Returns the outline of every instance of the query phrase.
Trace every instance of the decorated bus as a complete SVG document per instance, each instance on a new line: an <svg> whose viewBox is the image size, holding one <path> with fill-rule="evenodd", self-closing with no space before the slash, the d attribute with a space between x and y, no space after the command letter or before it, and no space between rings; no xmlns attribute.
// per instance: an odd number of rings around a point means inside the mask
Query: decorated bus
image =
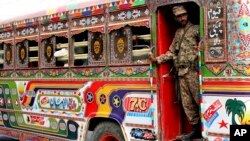
<svg viewBox="0 0 250 141"><path fill-rule="evenodd" d="M169 63L160 65L152 64L147 56L150 51L156 56L164 53L168 50L178 26L173 18L172 7L179 4L184 4L189 13L190 21L194 24L200 25L200 37L199 67L197 71L200 81L200 101L202 125L202 137L208 141L229 140L229 131L230 125L248 125L250 105L249 99L250 91L250 65L249 61L250 47L249 29L250 9L250 1L246 0L92 0L92 1L76 3L74 7L69 8L65 6L49 12L43 11L6 21L0 24L0 133L21 140L74 140L81 141L85 140L104 141L114 140L119 141L154 140L163 141L174 140L179 135L190 130L176 95L175 78L170 72L173 65ZM165 73L169 73L168 77L162 77Z"/></svg>

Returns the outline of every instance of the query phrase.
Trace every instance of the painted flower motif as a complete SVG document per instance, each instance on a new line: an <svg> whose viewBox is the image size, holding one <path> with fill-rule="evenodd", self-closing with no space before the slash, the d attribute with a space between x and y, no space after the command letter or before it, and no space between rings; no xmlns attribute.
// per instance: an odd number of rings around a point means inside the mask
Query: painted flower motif
<svg viewBox="0 0 250 141"><path fill-rule="evenodd" d="M91 19L89 18L87 18L87 25L90 25L91 23Z"/></svg>
<svg viewBox="0 0 250 141"><path fill-rule="evenodd" d="M94 69L92 69L92 74L94 74L98 73L98 69L96 68Z"/></svg>
<svg viewBox="0 0 250 141"><path fill-rule="evenodd" d="M139 73L142 72L141 68L137 67L139 68L136 68L135 73Z"/></svg>
<svg viewBox="0 0 250 141"><path fill-rule="evenodd" d="M10 76L12 77L16 77L17 76L16 73L14 73ZM7 74L7 73L6 72L6 74ZM6 76L6 75L5 74L5 76Z"/></svg>
<svg viewBox="0 0 250 141"><path fill-rule="evenodd" d="M150 13L150 12L147 8L144 13L147 15L151 14Z"/></svg>
<svg viewBox="0 0 250 141"><path fill-rule="evenodd" d="M83 69L85 76L90 76L91 74L91 73L90 69L85 69L84 71Z"/></svg>
<svg viewBox="0 0 250 141"><path fill-rule="evenodd" d="M127 68L126 71L126 75L131 76L132 75L134 71L133 68Z"/></svg>
<svg viewBox="0 0 250 141"><path fill-rule="evenodd" d="M237 68L240 72L241 71L243 70L243 66L242 65L238 65Z"/></svg>
<svg viewBox="0 0 250 141"><path fill-rule="evenodd" d="M118 14L118 19L121 20L125 20L126 18L126 13L124 11Z"/></svg>
<svg viewBox="0 0 250 141"><path fill-rule="evenodd" d="M92 17L91 22L92 25L97 24L98 20L98 18L94 17Z"/></svg>
<svg viewBox="0 0 250 141"><path fill-rule="evenodd" d="M110 15L112 16L110 17L111 21L114 21L115 17L114 15Z"/></svg>
<svg viewBox="0 0 250 141"><path fill-rule="evenodd" d="M233 69L229 68L227 68L227 70L226 68L223 74L223 75L227 77L231 77L235 75L235 73Z"/></svg>
<svg viewBox="0 0 250 141"><path fill-rule="evenodd" d="M140 11L138 10L134 10L133 9L132 16L134 19L140 17L141 15L140 16Z"/></svg>
<svg viewBox="0 0 250 141"><path fill-rule="evenodd" d="M104 22L105 20L104 16L102 16L101 21ZM113 19L112 20L113 22Z"/></svg>
<svg viewBox="0 0 250 141"><path fill-rule="evenodd" d="M23 76L27 77L28 75L29 77L30 73L28 70L24 70L23 72Z"/></svg>
<svg viewBox="0 0 250 141"><path fill-rule="evenodd" d="M244 71L246 75L250 75L250 67L249 66L245 66L247 67L244 67Z"/></svg>
<svg viewBox="0 0 250 141"><path fill-rule="evenodd" d="M118 73L120 73L124 74L124 72L123 68L118 68Z"/></svg>
<svg viewBox="0 0 250 141"><path fill-rule="evenodd" d="M103 74L104 77L109 77L110 76L110 72L106 71L104 71Z"/></svg>
<svg viewBox="0 0 250 141"><path fill-rule="evenodd" d="M245 34L249 33L250 29L249 23L250 19L250 17L249 16L244 14L243 16L242 14L242 17L239 21L237 25L239 31Z"/></svg>
<svg viewBox="0 0 250 141"><path fill-rule="evenodd" d="M37 73L36 76L37 78L41 78L42 77L41 73Z"/></svg>
<svg viewBox="0 0 250 141"><path fill-rule="evenodd" d="M67 78L71 78L72 77L72 73L70 72L67 73Z"/></svg>
<svg viewBox="0 0 250 141"><path fill-rule="evenodd" d="M51 76L57 76L58 75L58 71L56 70L51 70L50 73Z"/></svg>
<svg viewBox="0 0 250 141"><path fill-rule="evenodd" d="M129 11L125 14L127 15L127 19L131 19L132 15L131 11Z"/></svg>

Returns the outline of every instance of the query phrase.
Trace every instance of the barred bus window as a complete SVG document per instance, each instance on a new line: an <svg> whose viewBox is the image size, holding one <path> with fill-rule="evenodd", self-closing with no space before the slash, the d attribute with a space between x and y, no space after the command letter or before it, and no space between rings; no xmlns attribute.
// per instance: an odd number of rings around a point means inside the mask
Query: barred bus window
<svg viewBox="0 0 250 141"><path fill-rule="evenodd" d="M28 66L29 68L33 68L38 67L38 42L34 41L27 41L28 43L28 50L29 48L28 53L29 61Z"/></svg>
<svg viewBox="0 0 250 141"><path fill-rule="evenodd" d="M132 56L132 60L134 64L140 64L149 63L148 56L148 54L150 50L150 43L151 39L150 32L150 28L143 26L136 27L132 26L131 28L132 32L133 43Z"/></svg>
<svg viewBox="0 0 250 141"><path fill-rule="evenodd" d="M74 35L73 36L72 38L73 40L74 51L73 49L74 54L73 56L74 62L74 66L81 66L88 65L88 31L85 31L78 34Z"/></svg>
<svg viewBox="0 0 250 141"><path fill-rule="evenodd" d="M0 69L3 69L4 65L3 66L4 62L4 52L3 43L1 43L0 46Z"/></svg>
<svg viewBox="0 0 250 141"><path fill-rule="evenodd" d="M38 42L34 41L28 41L29 51L28 56L29 54L29 68L38 67Z"/></svg>
<svg viewBox="0 0 250 141"><path fill-rule="evenodd" d="M56 59L56 66L62 66L67 67L69 62L69 46L68 39L65 37L56 37L56 47L54 55Z"/></svg>

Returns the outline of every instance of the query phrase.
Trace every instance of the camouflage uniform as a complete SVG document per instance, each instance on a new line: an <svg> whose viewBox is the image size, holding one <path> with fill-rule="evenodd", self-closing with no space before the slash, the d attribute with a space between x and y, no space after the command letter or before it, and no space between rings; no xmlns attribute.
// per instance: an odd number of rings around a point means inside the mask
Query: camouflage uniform
<svg viewBox="0 0 250 141"><path fill-rule="evenodd" d="M169 49L166 53L156 57L157 63L162 63L167 61L173 58L174 64L178 72L180 87L180 92L182 104L189 121L191 125L198 124L199 120L199 83L197 69L198 71L198 56L197 52L194 51L196 46L197 46L199 38L199 26L197 25L192 25L189 21L186 26L187 31L184 37L181 39L184 33L185 28L179 28L176 32L175 36L171 45Z"/></svg>

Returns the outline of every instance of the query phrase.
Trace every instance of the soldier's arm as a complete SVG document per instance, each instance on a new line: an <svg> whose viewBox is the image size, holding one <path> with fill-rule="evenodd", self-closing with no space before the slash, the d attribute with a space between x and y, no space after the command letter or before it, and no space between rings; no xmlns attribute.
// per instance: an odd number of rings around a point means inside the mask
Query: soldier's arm
<svg viewBox="0 0 250 141"><path fill-rule="evenodd" d="M198 56L199 49L199 45L198 45L200 41L201 37L200 36L200 32L199 25L195 25L195 29L194 32L195 30L195 35L197 42L197 46L195 46L194 51L194 55Z"/></svg>
<svg viewBox="0 0 250 141"><path fill-rule="evenodd" d="M176 48L176 45L178 45L179 35L180 37L179 33L179 30L177 30L175 34L174 38L170 46L168 51L164 54L159 55L161 56L156 57L156 61L158 64L163 63L169 60L174 59L174 58L176 55L176 50L177 52Z"/></svg>

